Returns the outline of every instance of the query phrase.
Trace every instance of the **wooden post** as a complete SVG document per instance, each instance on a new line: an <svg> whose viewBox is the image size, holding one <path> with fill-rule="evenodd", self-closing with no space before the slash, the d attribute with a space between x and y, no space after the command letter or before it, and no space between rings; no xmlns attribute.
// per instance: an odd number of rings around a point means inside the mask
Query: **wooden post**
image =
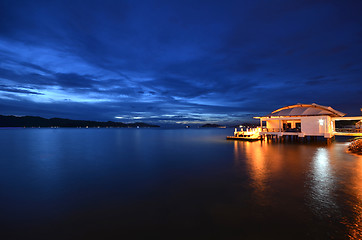
<svg viewBox="0 0 362 240"><path fill-rule="evenodd" d="M279 120L279 132L281 132L281 120Z"/></svg>
<svg viewBox="0 0 362 240"><path fill-rule="evenodd" d="M260 126L262 130L262 119L260 117Z"/></svg>

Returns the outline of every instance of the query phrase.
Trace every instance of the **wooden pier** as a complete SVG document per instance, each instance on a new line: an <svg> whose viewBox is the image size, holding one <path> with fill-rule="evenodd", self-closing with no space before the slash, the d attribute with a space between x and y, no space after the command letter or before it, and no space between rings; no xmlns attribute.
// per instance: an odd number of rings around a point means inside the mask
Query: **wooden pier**
<svg viewBox="0 0 362 240"><path fill-rule="evenodd" d="M303 143L324 142L322 141L326 142L328 144L332 143L335 139L335 136L329 138L325 138L322 136L308 136L300 137L297 135L287 135L269 134L263 134L262 137L262 139L268 142L273 142L284 143L288 142L301 143Z"/></svg>

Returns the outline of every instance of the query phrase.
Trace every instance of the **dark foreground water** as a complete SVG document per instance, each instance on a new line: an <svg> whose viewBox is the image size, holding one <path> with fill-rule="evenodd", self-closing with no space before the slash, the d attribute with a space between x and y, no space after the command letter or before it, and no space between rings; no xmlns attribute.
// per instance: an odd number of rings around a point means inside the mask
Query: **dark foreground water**
<svg viewBox="0 0 362 240"><path fill-rule="evenodd" d="M0 239L147 239L153 237L161 239L362 239L362 157L346 153L347 142L336 142L328 146L321 144L285 144L225 141L225 136L232 134L233 129L191 129L177 130L143 129L2 129L0 135Z"/></svg>

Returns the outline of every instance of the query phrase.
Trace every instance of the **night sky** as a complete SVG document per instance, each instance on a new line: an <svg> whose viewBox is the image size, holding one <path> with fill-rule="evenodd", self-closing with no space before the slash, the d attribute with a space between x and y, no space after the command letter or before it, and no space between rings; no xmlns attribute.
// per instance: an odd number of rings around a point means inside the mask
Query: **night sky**
<svg viewBox="0 0 362 240"><path fill-rule="evenodd" d="M319 0L303 1L280 0L266 1L169 1L75 1L36 1L0 0L0 115L28 115L46 117L57 117L86 120L134 122L139 121L163 125L170 124L217 123L228 124L238 122L252 121L252 117L264 115L280 107L298 103L316 103L332 107L351 116L360 115L362 104L362 1L323 1Z"/></svg>

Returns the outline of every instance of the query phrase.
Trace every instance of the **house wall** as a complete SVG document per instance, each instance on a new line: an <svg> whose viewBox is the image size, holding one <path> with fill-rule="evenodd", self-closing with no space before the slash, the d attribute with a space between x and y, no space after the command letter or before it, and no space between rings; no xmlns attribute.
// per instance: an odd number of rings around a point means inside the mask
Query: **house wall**
<svg viewBox="0 0 362 240"><path fill-rule="evenodd" d="M306 117L302 117L301 120L301 130L305 135L318 136L324 136L328 137L330 136L328 135L332 133L331 118L328 116L310 116Z"/></svg>
<svg viewBox="0 0 362 240"><path fill-rule="evenodd" d="M266 123L266 127L269 128L273 128L278 129L279 127L279 120L268 120Z"/></svg>
<svg viewBox="0 0 362 240"><path fill-rule="evenodd" d="M283 127L282 125L283 121L295 121L293 125L292 123L292 128L295 127L295 122L301 122L301 134L305 136L323 136L327 138L333 137L334 133L334 126L333 119L329 116L307 116L303 117L302 116L298 117L283 117L275 120L267 119L263 119L263 121L266 121L266 126L267 128L271 128L278 129L279 127L279 119L281 122L281 128Z"/></svg>

